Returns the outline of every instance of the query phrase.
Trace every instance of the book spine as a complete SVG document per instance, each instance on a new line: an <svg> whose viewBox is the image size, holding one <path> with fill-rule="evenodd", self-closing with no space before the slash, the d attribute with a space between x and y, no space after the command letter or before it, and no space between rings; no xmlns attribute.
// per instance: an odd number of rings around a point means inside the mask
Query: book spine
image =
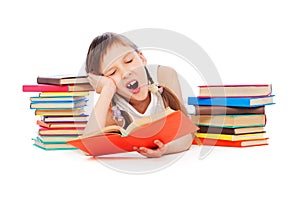
<svg viewBox="0 0 300 200"><path fill-rule="evenodd" d="M201 141L202 145L213 146L233 147L237 147L241 148L246 147L260 146L264 145L268 145L267 141L267 138L259 139L265 142L261 143L249 145L244 146L243 143L246 141L230 141L214 139L211 139L197 138ZM192 144L197 145L197 142L194 140ZM259 140L255 140L258 141L260 141Z"/></svg>
<svg viewBox="0 0 300 200"><path fill-rule="evenodd" d="M69 91L69 87L67 86L62 86L50 85L46 85L43 84L39 85L23 85L22 89L24 93L25 92L67 92Z"/></svg>
<svg viewBox="0 0 300 200"><path fill-rule="evenodd" d="M226 87L224 88L229 87L250 87L248 86L252 87L250 86L255 87L271 87L271 84L254 84L256 85L250 84L243 84L237 85L239 84L235 85L237 84L233 85L232 83L232 85L228 84L229 85L202 85L197 87L202 88L217 87L223 87L221 88Z"/></svg>
<svg viewBox="0 0 300 200"><path fill-rule="evenodd" d="M195 105L195 114L198 115L204 115L223 114L264 114L265 112L265 107L263 106L250 108L244 107L238 107L220 106L201 106Z"/></svg>
<svg viewBox="0 0 300 200"><path fill-rule="evenodd" d="M52 79L40 77L37 77L37 82L38 84L42 84L57 85L61 85L60 83L60 79L50 78Z"/></svg>
<svg viewBox="0 0 300 200"><path fill-rule="evenodd" d="M88 96L89 94L89 92L43 92L39 94L39 97L66 97L81 96Z"/></svg>
<svg viewBox="0 0 300 200"><path fill-rule="evenodd" d="M251 102L250 102L252 98L241 98L237 97L225 98L220 98L216 97L210 98L189 97L188 98L188 104L190 105L209 106L221 106L240 107L245 107L249 108L254 107L259 107L264 105L251 105Z"/></svg>
<svg viewBox="0 0 300 200"><path fill-rule="evenodd" d="M233 128L221 128L217 127L205 126L198 126L201 128L196 132L201 133L217 133L222 134L220 133L225 134L235 134L235 129Z"/></svg>

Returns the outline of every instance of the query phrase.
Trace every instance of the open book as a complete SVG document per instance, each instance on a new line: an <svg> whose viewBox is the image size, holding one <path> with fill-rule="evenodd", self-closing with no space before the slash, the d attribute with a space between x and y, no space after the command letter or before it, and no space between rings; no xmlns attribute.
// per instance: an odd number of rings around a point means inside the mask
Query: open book
<svg viewBox="0 0 300 200"><path fill-rule="evenodd" d="M104 128L103 128L101 132L105 133L118 132L122 137L127 136L136 129L144 125L146 125L163 118L169 115L175 111L169 107L167 107L164 111L154 114L150 116L140 118L134 121L125 129L119 126L115 125L108 126Z"/></svg>
<svg viewBox="0 0 300 200"><path fill-rule="evenodd" d="M185 115L180 111L175 111L169 108L168 108L163 112L136 120L129 125L126 130L118 126L112 126L106 127L100 131L84 137L74 140L66 142L83 151L87 154L93 156L97 156L109 154L133 151L133 146L139 147L156 148L154 141L157 139L166 144L176 139L193 132L197 131L198 127Z"/></svg>

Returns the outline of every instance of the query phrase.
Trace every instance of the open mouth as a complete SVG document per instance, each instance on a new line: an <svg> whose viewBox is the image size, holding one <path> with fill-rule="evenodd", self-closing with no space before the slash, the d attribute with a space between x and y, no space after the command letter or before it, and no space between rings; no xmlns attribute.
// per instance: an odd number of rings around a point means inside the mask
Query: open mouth
<svg viewBox="0 0 300 200"><path fill-rule="evenodd" d="M138 88L138 81L134 80L132 81L127 84L127 88L131 90L134 90Z"/></svg>
<svg viewBox="0 0 300 200"><path fill-rule="evenodd" d="M140 91L139 82L137 80L133 80L129 82L128 82L126 86L131 92L131 93L136 94Z"/></svg>

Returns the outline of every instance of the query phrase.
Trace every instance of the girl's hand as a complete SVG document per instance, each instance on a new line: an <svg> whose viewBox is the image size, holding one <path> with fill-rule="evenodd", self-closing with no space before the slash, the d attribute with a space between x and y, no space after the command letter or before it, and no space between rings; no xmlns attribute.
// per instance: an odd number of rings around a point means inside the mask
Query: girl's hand
<svg viewBox="0 0 300 200"><path fill-rule="evenodd" d="M159 140L155 140L154 143L156 144L158 148L156 149L151 149L144 147L134 147L133 149L135 150L142 155L143 155L150 158L156 158L160 157L166 153L167 149L166 145L164 144Z"/></svg>
<svg viewBox="0 0 300 200"><path fill-rule="evenodd" d="M96 93L100 94L103 89L103 88L108 87L110 91L112 91L114 94L116 91L116 85L113 80L113 79L103 76L97 75L90 73L89 73L87 78L92 86L96 92Z"/></svg>

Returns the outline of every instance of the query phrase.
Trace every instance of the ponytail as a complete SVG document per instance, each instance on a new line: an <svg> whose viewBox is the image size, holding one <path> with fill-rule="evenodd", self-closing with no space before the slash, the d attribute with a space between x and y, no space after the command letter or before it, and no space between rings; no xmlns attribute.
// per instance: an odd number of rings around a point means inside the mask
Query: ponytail
<svg viewBox="0 0 300 200"><path fill-rule="evenodd" d="M174 110L180 110L185 114L187 114L187 111L183 104L181 103L179 99L174 92L170 89L168 87L159 85L159 86L157 87L162 88L158 90L163 92L160 92L163 100L164 104L165 107L169 107ZM147 68L145 67L146 72L147 76L148 79L150 84L155 84Z"/></svg>
<svg viewBox="0 0 300 200"><path fill-rule="evenodd" d="M172 90L167 87L163 86L158 86L160 87L164 88L163 89L161 94L164 104L165 107L169 107L174 110L180 110L186 115L187 115L187 111L184 105L180 102L178 98L174 93Z"/></svg>

